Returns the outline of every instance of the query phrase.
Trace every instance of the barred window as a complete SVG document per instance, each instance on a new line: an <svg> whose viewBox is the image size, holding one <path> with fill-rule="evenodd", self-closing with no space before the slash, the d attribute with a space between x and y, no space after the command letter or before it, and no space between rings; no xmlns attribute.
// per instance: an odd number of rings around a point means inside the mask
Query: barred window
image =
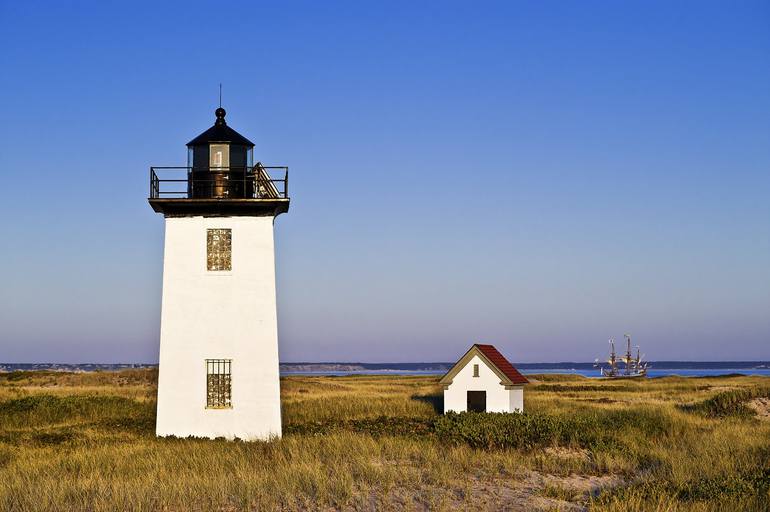
<svg viewBox="0 0 770 512"><path fill-rule="evenodd" d="M207 375L207 390L206 407L215 409L232 408L231 397L231 359L206 359Z"/></svg>
<svg viewBox="0 0 770 512"><path fill-rule="evenodd" d="M207 229L207 271L231 271L232 229Z"/></svg>

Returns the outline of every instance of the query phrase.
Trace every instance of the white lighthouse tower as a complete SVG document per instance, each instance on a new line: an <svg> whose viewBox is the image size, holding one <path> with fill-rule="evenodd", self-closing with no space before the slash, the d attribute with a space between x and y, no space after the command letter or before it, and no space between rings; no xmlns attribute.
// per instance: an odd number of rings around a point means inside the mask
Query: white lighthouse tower
<svg viewBox="0 0 770 512"><path fill-rule="evenodd" d="M150 206L165 217L165 237L156 432L158 436L199 437L253 440L281 436L273 225L275 217L289 208L287 167L266 167L253 161L253 143L228 126L225 120L225 109L216 109L216 122L212 127L188 143L188 165L184 167L153 167L150 171Z"/></svg>

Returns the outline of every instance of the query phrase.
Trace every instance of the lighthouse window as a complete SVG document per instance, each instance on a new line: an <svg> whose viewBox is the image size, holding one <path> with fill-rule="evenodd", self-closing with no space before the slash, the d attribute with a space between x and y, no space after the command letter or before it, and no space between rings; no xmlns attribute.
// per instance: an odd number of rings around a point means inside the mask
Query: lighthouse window
<svg viewBox="0 0 770 512"><path fill-rule="evenodd" d="M215 409L228 408L232 408L231 399L231 359L206 359L207 375L207 390L206 407Z"/></svg>
<svg viewBox="0 0 770 512"><path fill-rule="evenodd" d="M232 268L232 229L207 229L207 271L230 271Z"/></svg>
<svg viewBox="0 0 770 512"><path fill-rule="evenodd" d="M210 167L212 170L229 168L229 144L210 144Z"/></svg>

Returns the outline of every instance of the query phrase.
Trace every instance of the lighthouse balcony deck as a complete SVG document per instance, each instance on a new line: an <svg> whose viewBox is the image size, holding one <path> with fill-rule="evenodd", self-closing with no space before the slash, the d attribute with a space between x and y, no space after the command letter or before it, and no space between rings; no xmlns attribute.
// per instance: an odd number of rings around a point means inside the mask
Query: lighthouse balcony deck
<svg viewBox="0 0 770 512"><path fill-rule="evenodd" d="M254 166L226 167L150 167L150 188L148 201L155 211L167 215L275 215L288 211L289 206L288 185L288 166L266 166L258 164Z"/></svg>

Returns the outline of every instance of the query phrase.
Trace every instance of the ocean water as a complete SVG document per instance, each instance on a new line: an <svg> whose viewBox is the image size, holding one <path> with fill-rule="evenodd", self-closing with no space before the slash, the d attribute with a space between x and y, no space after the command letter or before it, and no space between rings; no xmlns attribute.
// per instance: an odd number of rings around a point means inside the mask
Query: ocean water
<svg viewBox="0 0 770 512"><path fill-rule="evenodd" d="M339 363L331 362L315 363L304 362L300 363L281 363L280 375L321 375L334 376L359 375L444 375L453 364L448 362L434 363ZM651 378L675 375L686 377L718 376L734 374L770 376L770 361L722 362L710 362L652 361L647 375ZM0 372L37 370L86 372L91 371L110 371L133 368L156 368L158 364L115 364L81 363L64 364L58 363L0 363ZM573 374L593 378L601 377L599 370L590 363L513 363L524 375L539 374Z"/></svg>
<svg viewBox="0 0 770 512"><path fill-rule="evenodd" d="M648 372L648 378L671 376L694 377L716 376L737 374L748 375L757 375L770 377L770 368L753 368L697 369L690 368L682 369L658 369L650 368ZM338 371L280 371L282 376L296 375L319 376L381 375L411 376L426 375L443 375L447 371L431 370L378 369L364 369L362 370ZM601 378L599 369L572 369L558 368L524 369L518 368L523 375L542 374L573 374L593 378Z"/></svg>
<svg viewBox="0 0 770 512"><path fill-rule="evenodd" d="M716 376L736 374L770 376L770 368L738 369L732 369L728 368L722 369L694 369L690 368L684 369L658 369L650 368L648 371L648 378L671 376L694 377ZM601 377L599 370L576 370L554 369L543 369L541 370L526 370L521 373L528 374L548 373L557 374L575 374L587 377Z"/></svg>

